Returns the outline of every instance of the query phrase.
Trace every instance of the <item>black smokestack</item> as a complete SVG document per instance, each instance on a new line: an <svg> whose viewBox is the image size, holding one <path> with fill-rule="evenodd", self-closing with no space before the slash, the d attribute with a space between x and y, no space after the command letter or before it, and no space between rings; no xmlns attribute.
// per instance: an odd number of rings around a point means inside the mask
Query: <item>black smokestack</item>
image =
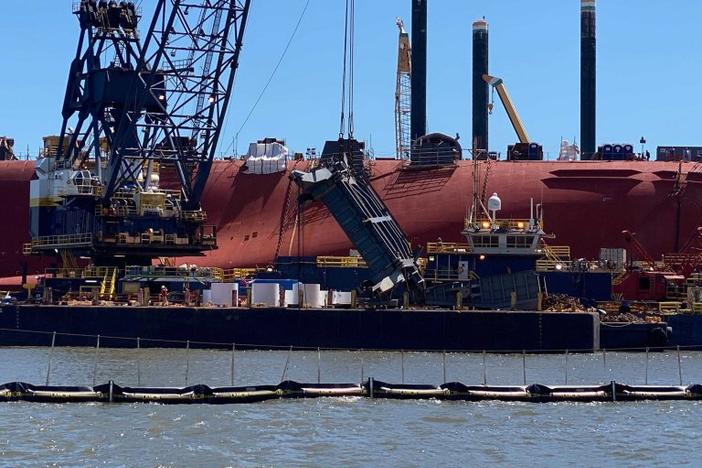
<svg viewBox="0 0 702 468"><path fill-rule="evenodd" d="M592 159L596 146L596 15L595 0L581 0L581 159L586 160Z"/></svg>
<svg viewBox="0 0 702 468"><path fill-rule="evenodd" d="M473 139L472 143L476 149L489 151L488 128L489 85L483 79L483 75L488 74L488 54L489 48L488 25L484 18L473 23L473 55L472 84L473 90L472 103Z"/></svg>
<svg viewBox="0 0 702 468"><path fill-rule="evenodd" d="M412 45L411 86L411 137L412 141L426 134L426 91L427 69L427 0L412 0L412 20L411 39Z"/></svg>

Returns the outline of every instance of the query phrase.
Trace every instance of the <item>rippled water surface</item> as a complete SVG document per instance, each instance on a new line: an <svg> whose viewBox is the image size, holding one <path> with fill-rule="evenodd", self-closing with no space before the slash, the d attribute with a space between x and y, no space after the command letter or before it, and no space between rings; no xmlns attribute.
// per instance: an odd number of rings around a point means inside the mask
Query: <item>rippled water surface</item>
<svg viewBox="0 0 702 468"><path fill-rule="evenodd" d="M327 465L339 463L354 466L402 465L407 466L513 464L546 465L675 465L702 466L702 404L695 402L667 402L574 404L478 403L423 401L391 401L356 398L328 398L312 400L281 400L255 404L171 406L148 404L35 404L23 402L0 404L0 464L7 466L59 465L64 466L234 466ZM434 383L459 380L465 383L522 384L526 368L527 381L551 384L591 384L614 380L635 384L662 384L679 384L679 371L677 353L651 353L647 373L645 354L570 355L566 363L565 356L486 356L465 354L447 354L445 368L443 354L419 353L322 352L301 352L237 351L234 361L235 385L278 383L282 377L316 383L319 370L323 382L358 382L362 376L393 382ZM128 350L56 348L51 356L51 384L92 384L112 379L123 385L183 386L186 382L228 386L231 382L231 352L196 350ZM49 351L45 348L0 349L0 380L42 384L46 381ZM683 352L680 364L684 383L702 383L702 354Z"/></svg>

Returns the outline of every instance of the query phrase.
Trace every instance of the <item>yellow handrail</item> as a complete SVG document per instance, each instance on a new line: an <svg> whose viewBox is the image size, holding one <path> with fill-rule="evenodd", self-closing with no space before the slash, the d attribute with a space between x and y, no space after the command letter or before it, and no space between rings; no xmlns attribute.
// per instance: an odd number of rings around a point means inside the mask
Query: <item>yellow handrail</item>
<svg viewBox="0 0 702 468"><path fill-rule="evenodd" d="M572 263L571 261L566 261L555 259L540 259L536 261L536 270L540 272L556 271L563 269L567 270L571 267ZM557 267L560 265L560 268Z"/></svg>
<svg viewBox="0 0 702 468"><path fill-rule="evenodd" d="M31 247L33 248L44 247L42 248L61 247L66 245L87 244L92 244L92 233L81 233L79 234L58 235L46 236L41 236L36 238L31 241Z"/></svg>
<svg viewBox="0 0 702 468"><path fill-rule="evenodd" d="M506 229L518 231L523 231L529 228L530 219L497 219L494 224L501 229ZM477 226L484 229L489 229L493 224L489 218L480 218L471 223L470 218L465 218L464 223L464 228L467 229ZM536 221L536 226L543 229L540 223Z"/></svg>
<svg viewBox="0 0 702 468"><path fill-rule="evenodd" d="M317 259L317 266L320 267L345 268L366 268L367 264L361 257L341 256L319 256Z"/></svg>
<svg viewBox="0 0 702 468"><path fill-rule="evenodd" d="M545 243L542 243L542 250L546 258L550 260L557 261L566 261L571 259L571 253L570 246L551 246Z"/></svg>
<svg viewBox="0 0 702 468"><path fill-rule="evenodd" d="M427 253L430 254L453 253L461 254L464 253L469 253L471 249L470 245L466 243L455 243L433 242L429 242L427 245Z"/></svg>
<svg viewBox="0 0 702 468"><path fill-rule="evenodd" d="M243 278L255 274L260 269L252 268L233 268L231 269L227 269L223 270L223 280L226 282Z"/></svg>

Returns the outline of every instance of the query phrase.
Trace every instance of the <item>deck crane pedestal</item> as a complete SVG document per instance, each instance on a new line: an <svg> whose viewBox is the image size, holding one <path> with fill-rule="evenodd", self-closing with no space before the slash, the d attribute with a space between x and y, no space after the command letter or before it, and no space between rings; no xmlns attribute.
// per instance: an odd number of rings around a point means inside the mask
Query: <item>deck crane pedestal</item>
<svg viewBox="0 0 702 468"><path fill-rule="evenodd" d="M497 93L516 133L518 138L518 144L508 146L508 160L521 160L525 159L532 160L543 160L543 149L541 145L537 143L531 142L524 125L509 95L502 79L485 74L482 79L491 86ZM492 109L492 102L490 105L490 112Z"/></svg>
<svg viewBox="0 0 702 468"><path fill-rule="evenodd" d="M76 55L71 64L62 112L63 121L60 136L46 139L44 157L37 162L37 179L31 182L31 243L26 250L36 254L67 254L90 258L94 265L150 265L154 258L199 254L216 247L216 232L199 204L212 164L230 99L251 0L202 0L198 1L158 0L146 34L139 34L141 11L133 2L82 0L74 4L73 12L79 21L80 33ZM159 171L164 168L175 173L177 182L171 191L159 187Z"/></svg>

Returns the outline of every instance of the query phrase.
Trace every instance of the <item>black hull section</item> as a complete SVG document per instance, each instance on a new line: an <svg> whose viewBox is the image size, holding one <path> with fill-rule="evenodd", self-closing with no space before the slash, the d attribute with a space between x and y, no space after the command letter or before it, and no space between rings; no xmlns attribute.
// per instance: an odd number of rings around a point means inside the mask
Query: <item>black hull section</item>
<svg viewBox="0 0 702 468"><path fill-rule="evenodd" d="M95 335L101 335L100 344L104 347L136 347L136 337L140 338L140 347L184 347L187 339L192 347L231 347L235 342L238 349L287 347L314 348L421 350L530 352L570 350L574 352L586 352L600 349L600 322L596 315L587 313L523 312L492 311L483 312L375 310L311 309L241 309L134 307L79 307L26 305L22 306L4 306L0 315L0 346L46 346L51 344L52 332L57 332L55 344L59 346L96 346Z"/></svg>

